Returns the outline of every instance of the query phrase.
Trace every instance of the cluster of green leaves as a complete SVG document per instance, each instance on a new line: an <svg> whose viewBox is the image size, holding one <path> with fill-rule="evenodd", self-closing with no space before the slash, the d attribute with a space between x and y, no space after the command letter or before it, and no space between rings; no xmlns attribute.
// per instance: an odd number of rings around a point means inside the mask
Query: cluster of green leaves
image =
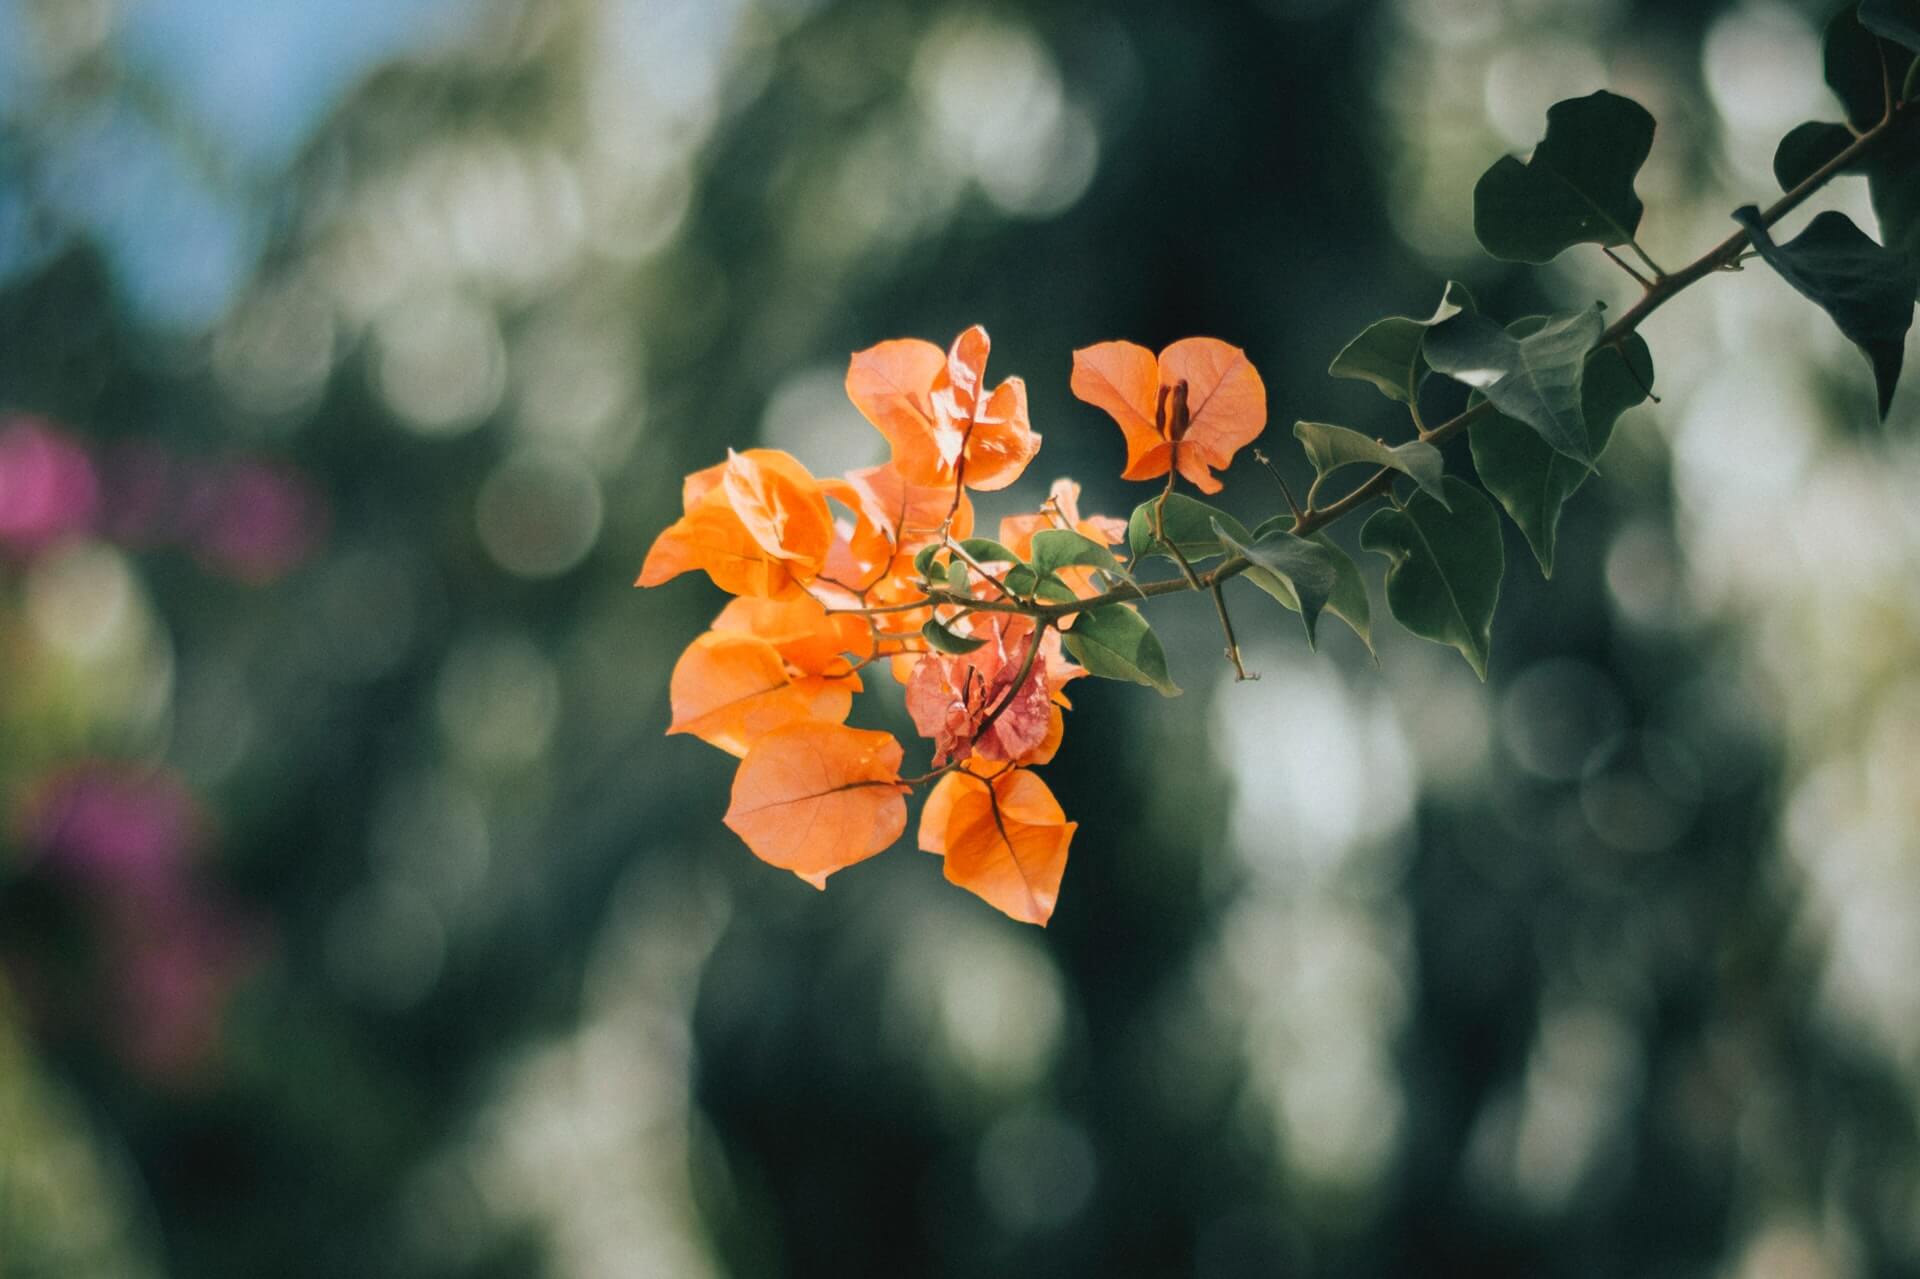
<svg viewBox="0 0 1920 1279"><path fill-rule="evenodd" d="M1671 275L1648 258L1635 239L1645 210L1634 183L1654 144L1655 120L1642 105L1606 91L1558 103L1548 111L1545 135L1528 160L1504 156L1484 173L1474 191L1474 228L1483 248L1500 260L1543 264L1575 246L1598 246L1642 283L1644 298L1611 325L1601 305L1501 322L1482 313L1465 286L1451 281L1428 318L1388 317L1369 325L1332 359L1331 376L1364 381L1408 410L1412 437L1396 444L1338 424L1301 421L1294 432L1317 476L1304 506L1248 529L1231 515L1179 494L1143 503L1132 515L1129 541L1136 566L1152 554L1181 561L1184 572L1218 559L1222 567L1203 586L1240 573L1304 620L1311 643L1321 614L1335 614L1372 647L1367 593L1356 564L1321 528L1374 494L1389 499L1361 527L1359 546L1386 557L1386 599L1395 618L1413 634L1456 648L1484 679L1505 559L1496 502L1522 534L1545 576L1552 576L1560 513L1598 465L1620 416L1652 395L1654 360L1635 329L1646 316L1683 288L1754 255L1825 312L1871 364L1882 419L1892 404L1920 279L1920 0L1865 0L1836 14L1825 31L1825 75L1848 114L1845 123L1808 122L1783 138L1773 165L1785 195L1766 211L1748 205L1731 214L1740 231ZM1877 240L1836 210L1819 213L1797 236L1777 243L1769 228L1820 186L1841 175L1865 177L1881 235ZM1430 430L1421 415L1423 389L1434 374L1467 388L1466 410ZM1344 467L1371 467L1371 478L1328 507L1317 504L1326 481ZM1478 485L1449 473L1439 445L1464 432Z"/></svg>

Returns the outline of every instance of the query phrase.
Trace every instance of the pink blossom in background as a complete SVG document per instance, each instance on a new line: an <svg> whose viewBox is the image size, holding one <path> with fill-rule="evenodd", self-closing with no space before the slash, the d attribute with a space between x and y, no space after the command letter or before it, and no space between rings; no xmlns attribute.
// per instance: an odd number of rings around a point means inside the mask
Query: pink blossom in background
<svg viewBox="0 0 1920 1279"><path fill-rule="evenodd" d="M115 763L90 761L69 767L44 778L26 802L22 843L50 871L85 881L89 886L121 892L164 893L184 872L189 856L203 840L207 826L197 800L184 784L170 772Z"/></svg>
<svg viewBox="0 0 1920 1279"><path fill-rule="evenodd" d="M22 413L0 417L0 549L30 554L65 537L88 530L96 518L99 500L99 482L92 462L82 445L44 419Z"/></svg>
<svg viewBox="0 0 1920 1279"><path fill-rule="evenodd" d="M192 541L201 561L212 570L255 585L271 582L297 566L314 547L324 523L322 506L309 481L290 468L262 461L234 460L209 469L196 486Z"/></svg>
<svg viewBox="0 0 1920 1279"><path fill-rule="evenodd" d="M234 989L265 955L270 934L261 922L209 892L192 873L192 861L207 839L210 825L196 796L170 771L104 761L84 761L50 774L29 795L19 826L31 869L78 890L78 904L97 930L110 986L98 1006L106 1015L100 1031L146 1078L172 1086L189 1083L216 1063L224 1012Z"/></svg>
<svg viewBox="0 0 1920 1279"><path fill-rule="evenodd" d="M66 536L90 531L136 551L184 545L209 570L248 584L265 585L285 575L310 555L327 525L325 506L312 482L292 467L258 458L204 458L178 452L157 441L135 438L112 441L97 448L98 461L81 440L36 416L0 416L0 550L28 556Z"/></svg>

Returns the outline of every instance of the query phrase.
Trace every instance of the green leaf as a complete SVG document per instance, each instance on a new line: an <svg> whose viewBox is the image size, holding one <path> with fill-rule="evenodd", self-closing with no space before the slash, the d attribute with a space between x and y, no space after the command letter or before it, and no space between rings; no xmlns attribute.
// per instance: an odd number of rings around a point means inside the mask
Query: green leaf
<svg viewBox="0 0 1920 1279"><path fill-rule="evenodd" d="M1067 650L1092 675L1150 685L1167 697L1178 695L1180 690L1170 679L1163 649L1145 619L1130 605L1115 603L1080 613L1071 628L1061 633Z"/></svg>
<svg viewBox="0 0 1920 1279"><path fill-rule="evenodd" d="M1605 328L1598 306L1549 318L1524 337L1518 337L1478 314L1457 316L1427 333L1425 356L1436 370L1483 392L1498 410L1531 426L1553 449L1591 468L1594 453L1583 418L1581 386L1587 355Z"/></svg>
<svg viewBox="0 0 1920 1279"><path fill-rule="evenodd" d="M1452 510L1423 493L1416 493L1403 507L1378 509L1362 528L1361 547L1388 556L1387 599L1394 616L1414 635L1457 648L1480 677L1486 679L1491 627L1504 566L1501 533L1495 508L1471 486L1450 476L1447 481Z"/></svg>
<svg viewBox="0 0 1920 1279"><path fill-rule="evenodd" d="M1858 20L1868 31L1900 45L1912 53L1920 53L1920 0L1861 0L1858 11Z"/></svg>
<svg viewBox="0 0 1920 1279"><path fill-rule="evenodd" d="M956 595L966 596L971 594L970 566L956 557L947 565L947 579L949 592Z"/></svg>
<svg viewBox="0 0 1920 1279"><path fill-rule="evenodd" d="M1897 44L1882 39L1863 22L1864 10L1849 3L1830 19L1824 31L1823 56L1825 79L1843 105L1847 119L1861 132L1877 123L1885 113L1888 85L1898 88L1911 58Z"/></svg>
<svg viewBox="0 0 1920 1279"><path fill-rule="evenodd" d="M1783 190L1790 190L1810 177L1854 142L1854 134L1842 124L1811 121L1797 126L1786 135L1777 146L1773 161L1773 173Z"/></svg>
<svg viewBox="0 0 1920 1279"><path fill-rule="evenodd" d="M1316 628L1320 613L1326 607L1337 581L1337 567L1324 546L1284 531L1274 531L1258 539L1242 540L1217 523L1214 529L1223 543L1248 560L1254 567L1280 578L1290 589L1305 624L1310 646L1316 643Z"/></svg>
<svg viewBox="0 0 1920 1279"><path fill-rule="evenodd" d="M1370 602L1365 582L1357 564L1323 529L1308 535L1310 540L1324 547L1332 558L1336 571L1336 582L1324 610L1340 619L1353 630L1377 661L1370 634ZM1285 580L1263 569L1254 566L1241 574L1292 612L1301 612L1300 602ZM1252 533L1257 541L1277 532L1290 532L1293 522L1290 515L1281 514L1262 522Z"/></svg>
<svg viewBox="0 0 1920 1279"><path fill-rule="evenodd" d="M1244 535L1244 525L1227 513L1184 495L1172 494L1167 497L1164 510L1164 530L1167 541L1172 543L1191 564L1225 554L1213 530L1213 521L1218 518L1231 530ZM1128 540L1131 556L1136 565L1148 554L1173 559L1165 544L1154 538L1154 511L1160 499L1156 497L1140 504L1131 514L1128 527Z"/></svg>
<svg viewBox="0 0 1920 1279"><path fill-rule="evenodd" d="M1796 290L1826 310L1843 334L1860 348L1874 370L1880 418L1886 418L1901 370L1906 335L1912 322L1917 286L1915 266L1910 256L1886 249L1859 230L1844 214L1831 210L1819 213L1797 237L1781 246L1772 240L1756 208L1748 205L1734 212L1734 219L1747 229L1756 251Z"/></svg>
<svg viewBox="0 0 1920 1279"><path fill-rule="evenodd" d="M1838 172L1865 177L1883 243L1889 248L1920 259L1920 117L1909 111L1889 126L1886 133ZM1851 130L1840 124L1807 121L1788 133L1775 152L1774 172L1783 189L1791 190L1856 141Z"/></svg>
<svg viewBox="0 0 1920 1279"><path fill-rule="evenodd" d="M1564 503L1589 475L1588 469L1552 450L1530 427L1496 412L1475 421L1469 429L1470 446L1480 481L1498 500L1526 538L1545 576L1552 577L1557 526ZM1646 399L1653 377L1653 364L1646 343L1636 334L1629 334L1618 348L1611 346L1593 351L1587 357L1582 386L1583 414L1592 452L1596 457L1605 449L1619 415ZM1509 329L1519 336L1545 322L1543 316L1517 320Z"/></svg>
<svg viewBox="0 0 1920 1279"><path fill-rule="evenodd" d="M941 653L959 655L971 652L983 646L985 640L960 636L936 620L930 619L921 626L921 633L931 647Z"/></svg>
<svg viewBox="0 0 1920 1279"><path fill-rule="evenodd" d="M1462 284L1449 280L1438 308L1427 321L1397 316L1375 321L1348 343L1333 360L1327 372L1337 378L1369 381L1388 397L1411 405L1416 401L1419 382L1425 367L1421 354L1421 341L1427 329L1460 313L1476 311L1473 298Z"/></svg>
<svg viewBox="0 0 1920 1279"><path fill-rule="evenodd" d="M1044 575L1063 567L1078 566L1089 567L1124 576L1124 570L1107 547L1073 530L1058 529L1038 532L1032 537L1031 564L1035 571Z"/></svg>
<svg viewBox="0 0 1920 1279"><path fill-rule="evenodd" d="M1888 125L1887 132L1838 172L1863 177L1880 226L1880 239L1887 248L1920 260L1920 116L1909 111ZM1844 126L1811 121L1794 127L1774 154L1774 175L1784 190L1792 190L1853 144L1853 131Z"/></svg>
<svg viewBox="0 0 1920 1279"><path fill-rule="evenodd" d="M935 557L942 547L937 543L932 543L922 548L916 555L914 561L914 566L917 573L923 580L931 578L934 566Z"/></svg>
<svg viewBox="0 0 1920 1279"><path fill-rule="evenodd" d="M988 538L971 537L962 540L959 544L963 551L977 561L984 563L999 562L1017 565L1024 562L1008 548L999 542Z"/></svg>
<svg viewBox="0 0 1920 1279"><path fill-rule="evenodd" d="M1656 122L1646 110L1631 100L1602 90L1586 97L1561 101L1549 108L1547 134L1526 164L1508 155L1483 174L1474 191L1474 228L1481 245L1494 257L1543 264L1574 244L1591 243L1609 246L1631 242L1644 209L1633 189L1634 178L1650 152Z"/></svg>
<svg viewBox="0 0 1920 1279"><path fill-rule="evenodd" d="M1076 602L1080 597L1068 586L1057 577L1050 575L1040 579L1031 593L1043 600L1062 603Z"/></svg>
<svg viewBox="0 0 1920 1279"><path fill-rule="evenodd" d="M1300 420L1294 429L1317 473L1323 476L1349 464L1363 464L1389 468L1409 476L1421 488L1444 502L1443 476L1444 464L1441 453L1435 446L1416 440L1392 447L1348 427Z"/></svg>

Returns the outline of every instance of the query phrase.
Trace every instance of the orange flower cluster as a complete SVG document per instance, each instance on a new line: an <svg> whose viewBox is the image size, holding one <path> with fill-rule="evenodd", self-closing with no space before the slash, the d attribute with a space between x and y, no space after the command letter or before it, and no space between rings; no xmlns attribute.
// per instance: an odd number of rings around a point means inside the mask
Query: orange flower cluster
<svg viewBox="0 0 1920 1279"><path fill-rule="evenodd" d="M1064 656L1059 628L1072 622L1024 613L1010 577L1032 555L1036 534L1067 529L1105 549L1125 541L1124 522L1078 512L1079 485L1057 480L1043 508L1001 520L997 542L975 539L970 491L998 490L1015 483L1039 449L1020 378L987 389L988 333L974 325L944 350L918 339L886 341L852 356L845 384L850 400L891 445L891 461L839 477L817 477L781 450L747 449L685 479L682 516L655 540L636 584L650 587L697 568L734 598L684 652L671 675L672 733L689 733L740 758L726 822L760 858L823 888L829 875L891 847L907 826L906 796L915 784L934 782L920 815L918 846L943 858L946 877L1018 920L1044 925L1053 912L1075 827L1032 767L1051 760L1063 737L1064 685L1087 672ZM1211 475L1265 425L1264 389L1241 351L1211 339L1186 339L1155 358L1142 348L1111 342L1076 353L1072 389L1117 419L1128 442L1127 479L1178 473L1210 493L1220 487ZM903 777L903 746L891 734L846 725L869 669L882 662L900 685L913 726L934 744L929 772ZM1051 581L1081 599L1102 591L1094 567L1062 566Z"/></svg>

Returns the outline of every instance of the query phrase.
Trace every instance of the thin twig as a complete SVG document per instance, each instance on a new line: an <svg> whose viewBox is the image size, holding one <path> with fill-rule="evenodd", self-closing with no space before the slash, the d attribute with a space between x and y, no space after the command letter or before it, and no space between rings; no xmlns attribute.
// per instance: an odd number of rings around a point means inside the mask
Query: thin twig
<svg viewBox="0 0 1920 1279"><path fill-rule="evenodd" d="M1301 509L1296 502L1282 474L1264 452L1256 447L1252 450L1256 461L1268 470L1278 486L1293 518L1297 526L1303 517Z"/></svg>
<svg viewBox="0 0 1920 1279"><path fill-rule="evenodd" d="M1650 290L1654 283L1607 245L1602 247L1603 253L1612 261L1633 278L1645 290Z"/></svg>
<svg viewBox="0 0 1920 1279"><path fill-rule="evenodd" d="M1258 680L1260 675L1256 672L1249 672L1243 664L1232 623L1227 608L1221 582L1217 580L1210 583L1210 591L1224 635L1226 646L1225 653L1235 672L1236 681Z"/></svg>
<svg viewBox="0 0 1920 1279"><path fill-rule="evenodd" d="M1043 619L1035 625L1033 638L1015 678L1000 701L982 720L972 734L973 740L978 741L995 722L1005 713L1029 678L1042 647L1047 633L1052 624L1051 619Z"/></svg>

